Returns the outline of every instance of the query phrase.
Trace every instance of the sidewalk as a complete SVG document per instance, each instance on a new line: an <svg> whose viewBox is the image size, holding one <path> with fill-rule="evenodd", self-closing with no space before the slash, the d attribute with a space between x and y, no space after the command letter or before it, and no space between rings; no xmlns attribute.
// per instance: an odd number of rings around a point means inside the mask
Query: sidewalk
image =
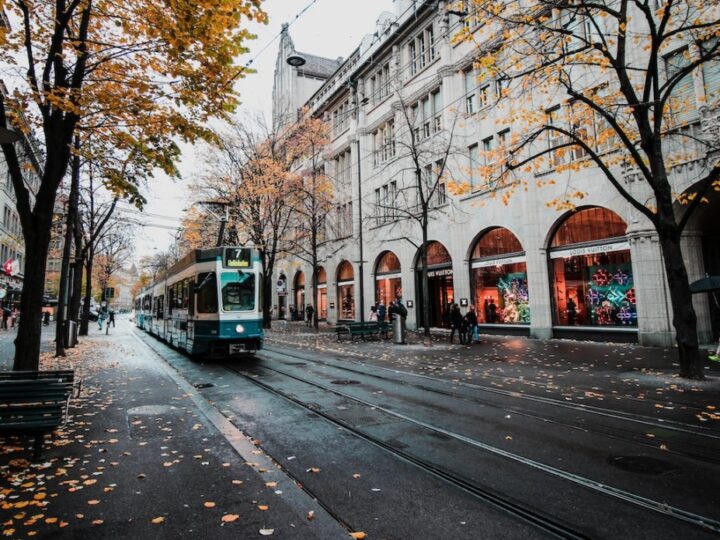
<svg viewBox="0 0 720 540"><path fill-rule="evenodd" d="M45 443L40 463L30 464L32 439L4 440L0 462L0 513L3 537L116 539L121 538L250 538L266 536L277 538L323 538L337 524L324 522L316 509L314 521L307 520L307 512L314 509L310 500L253 445L227 422L222 433L210 419L218 412L205 403L205 411L191 385L179 386L178 376L131 333L130 322L122 321L107 335L94 333L59 361L44 353L41 366L46 369L73 368L84 383L81 397L72 401L69 424Z"/></svg>

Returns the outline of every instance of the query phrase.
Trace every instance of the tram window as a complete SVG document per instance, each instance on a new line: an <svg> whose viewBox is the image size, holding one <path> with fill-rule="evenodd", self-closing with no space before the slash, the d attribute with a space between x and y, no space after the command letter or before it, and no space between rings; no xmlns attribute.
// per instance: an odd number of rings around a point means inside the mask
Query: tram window
<svg viewBox="0 0 720 540"><path fill-rule="evenodd" d="M222 272L222 293L223 309L226 311L251 311L255 309L255 274L241 271L234 272Z"/></svg>
<svg viewBox="0 0 720 540"><path fill-rule="evenodd" d="M157 318L162 319L164 316L164 295L162 295L158 297L157 302Z"/></svg>
<svg viewBox="0 0 720 540"><path fill-rule="evenodd" d="M198 274L196 291L197 299L197 309L198 313L214 313L218 312L217 284L215 272L210 272L208 273L202 273Z"/></svg>
<svg viewBox="0 0 720 540"><path fill-rule="evenodd" d="M182 281L183 291L183 308L187 309L188 305L189 291L189 281L190 280L186 279Z"/></svg>

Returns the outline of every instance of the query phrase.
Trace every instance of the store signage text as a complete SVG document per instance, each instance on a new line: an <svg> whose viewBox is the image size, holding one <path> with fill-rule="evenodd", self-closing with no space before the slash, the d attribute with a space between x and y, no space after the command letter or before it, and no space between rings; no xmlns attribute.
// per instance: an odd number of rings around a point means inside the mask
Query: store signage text
<svg viewBox="0 0 720 540"><path fill-rule="evenodd" d="M471 265L472 268L480 268L496 266L501 266L506 265L526 262L526 257L522 256L523 257L509 257L486 260L474 261Z"/></svg>
<svg viewBox="0 0 720 540"><path fill-rule="evenodd" d="M550 258L553 259L571 257L590 255L604 253L628 250L630 249L630 244L626 241L600 245L574 248L550 252Z"/></svg>
<svg viewBox="0 0 720 540"><path fill-rule="evenodd" d="M441 269L428 271L427 274L428 277L453 276L453 270L452 268L448 268L446 269Z"/></svg>

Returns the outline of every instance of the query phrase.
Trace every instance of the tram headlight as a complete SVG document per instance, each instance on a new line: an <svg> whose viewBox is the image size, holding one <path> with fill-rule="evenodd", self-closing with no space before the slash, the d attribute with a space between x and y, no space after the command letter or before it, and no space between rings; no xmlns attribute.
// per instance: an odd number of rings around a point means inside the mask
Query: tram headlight
<svg viewBox="0 0 720 540"><path fill-rule="evenodd" d="M245 330L243 325L239 324L235 326L236 333L243 333L244 331Z"/></svg>

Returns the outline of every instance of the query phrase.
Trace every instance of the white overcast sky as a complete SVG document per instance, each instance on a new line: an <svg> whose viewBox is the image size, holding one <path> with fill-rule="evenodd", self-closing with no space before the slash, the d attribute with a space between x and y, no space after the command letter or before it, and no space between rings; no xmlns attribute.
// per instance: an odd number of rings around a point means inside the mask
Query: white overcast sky
<svg viewBox="0 0 720 540"><path fill-rule="evenodd" d="M359 44L363 36L373 32L376 19L382 11L394 11L392 0L318 0L298 19L292 23L298 13L309 4L311 0L267 0L263 7L270 17L269 25L256 25L250 29L259 37L248 44L252 52L238 60L243 63L254 57L280 33L283 22L291 23L290 34L298 51L331 58L347 57ZM178 227L182 212L192 198L186 186L196 173L202 171L203 164L199 153L194 152L192 147L184 146L181 168L183 179L175 182L166 178L156 178L148 187L145 214L140 220L147 225L138 229L135 260L156 250L166 250L176 233L169 228ZM243 104L238 111L260 111L270 119L272 105L271 101L274 67L280 39L276 39L251 65L258 71L235 84ZM161 224L164 228L149 226Z"/></svg>

